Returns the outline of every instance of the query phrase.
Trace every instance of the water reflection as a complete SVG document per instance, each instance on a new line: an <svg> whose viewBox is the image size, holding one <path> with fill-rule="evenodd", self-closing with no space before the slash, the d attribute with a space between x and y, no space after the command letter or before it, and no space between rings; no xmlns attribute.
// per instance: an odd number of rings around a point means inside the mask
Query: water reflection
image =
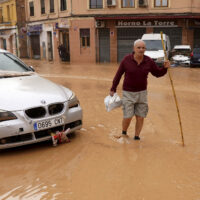
<svg viewBox="0 0 200 200"><path fill-rule="evenodd" d="M22 185L15 188L11 190L4 194L0 195L0 200L32 200L30 199L36 200L45 199L54 200L58 198L59 193L55 193L50 196L48 190L49 192L49 189L47 185L46 187L44 183L39 183L38 185L34 185L22 186ZM55 184L50 186L52 187L53 188L57 185Z"/></svg>

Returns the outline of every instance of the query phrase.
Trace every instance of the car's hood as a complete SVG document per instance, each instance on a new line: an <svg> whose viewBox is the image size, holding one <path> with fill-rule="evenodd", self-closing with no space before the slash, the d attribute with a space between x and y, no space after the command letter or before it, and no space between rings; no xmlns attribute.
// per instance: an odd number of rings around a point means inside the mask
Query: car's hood
<svg viewBox="0 0 200 200"><path fill-rule="evenodd" d="M50 104L54 102L63 102L67 100L72 94L72 91L68 89L58 85L48 80L41 77L36 74L37 75L26 76L7 78L1 78L0 81L0 109L12 111L17 110L22 110L28 108L45 105L46 104Z"/></svg>
<svg viewBox="0 0 200 200"><path fill-rule="evenodd" d="M182 62L187 61L189 60L189 57L188 56L180 55L176 55L171 58L175 61L184 61Z"/></svg>
<svg viewBox="0 0 200 200"><path fill-rule="evenodd" d="M164 51L163 50L153 51L147 51L149 50L145 51L145 55L151 57L149 58L155 59L159 58L164 57Z"/></svg>

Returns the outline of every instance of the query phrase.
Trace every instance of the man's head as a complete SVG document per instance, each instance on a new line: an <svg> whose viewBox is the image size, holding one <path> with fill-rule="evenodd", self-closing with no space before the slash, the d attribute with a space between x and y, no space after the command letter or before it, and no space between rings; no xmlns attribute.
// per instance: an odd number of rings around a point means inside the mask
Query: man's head
<svg viewBox="0 0 200 200"><path fill-rule="evenodd" d="M133 49L135 53L135 56L139 56L139 57L143 56L146 49L146 46L144 41L140 39L139 39L135 41L134 44Z"/></svg>

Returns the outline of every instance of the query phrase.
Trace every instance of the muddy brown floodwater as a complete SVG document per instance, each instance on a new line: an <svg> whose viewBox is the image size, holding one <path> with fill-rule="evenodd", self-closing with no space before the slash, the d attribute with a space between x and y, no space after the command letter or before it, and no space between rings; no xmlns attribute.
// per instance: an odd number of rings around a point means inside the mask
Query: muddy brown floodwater
<svg viewBox="0 0 200 200"><path fill-rule="evenodd" d="M125 200L200 200L200 68L172 68L171 72L178 101L186 147L182 147L180 130L175 103L168 75L158 79L149 74L148 96L150 109L141 134L141 141L134 141L134 118L128 131L129 139L117 139L113 136L121 133L121 126L122 112L120 108L107 113L103 101L108 94L111 86L112 79L117 69L118 64L60 64L29 60L24 61L33 66L41 76L70 88L76 93L83 109L83 128L71 136L71 142L54 147L49 143L43 143L7 150L0 152L0 200ZM122 80L118 88L118 94L121 94Z"/></svg>

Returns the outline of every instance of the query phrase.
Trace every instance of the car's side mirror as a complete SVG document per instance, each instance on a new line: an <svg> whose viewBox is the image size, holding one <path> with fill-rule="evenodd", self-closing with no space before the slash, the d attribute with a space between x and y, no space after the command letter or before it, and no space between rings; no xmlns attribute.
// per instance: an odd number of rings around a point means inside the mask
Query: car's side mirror
<svg viewBox="0 0 200 200"><path fill-rule="evenodd" d="M29 66L29 69L34 72L35 72L35 70L33 66Z"/></svg>

